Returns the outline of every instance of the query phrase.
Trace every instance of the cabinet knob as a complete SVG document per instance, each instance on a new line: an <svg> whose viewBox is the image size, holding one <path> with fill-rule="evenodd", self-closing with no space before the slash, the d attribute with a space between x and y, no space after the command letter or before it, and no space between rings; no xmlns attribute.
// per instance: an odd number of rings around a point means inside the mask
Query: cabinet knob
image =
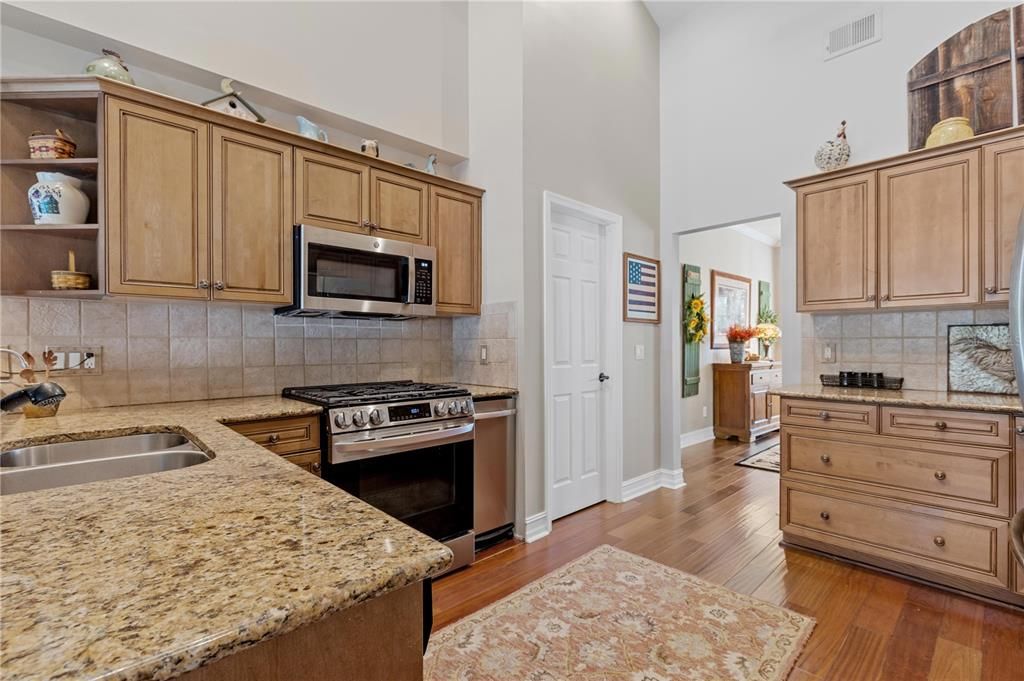
<svg viewBox="0 0 1024 681"><path fill-rule="evenodd" d="M1019 436L1020 435L1024 436L1024 426L1020 426L1016 428L1016 431Z"/></svg>
<svg viewBox="0 0 1024 681"><path fill-rule="evenodd" d="M826 454L822 454L819 459L825 464L830 464L831 460L830 456Z"/></svg>
<svg viewBox="0 0 1024 681"><path fill-rule="evenodd" d="M998 290L997 287L993 286L989 286L985 288L985 293L990 294L996 294Z"/></svg>
<svg viewBox="0 0 1024 681"><path fill-rule="evenodd" d="M273 433L269 436L268 440L271 444L275 444L275 443L279 442L280 438L278 434L277 433Z"/></svg>
<svg viewBox="0 0 1024 681"><path fill-rule="evenodd" d="M934 474L935 479L941 481L945 480L947 476L945 472L943 471L936 471Z"/></svg>
<svg viewBox="0 0 1024 681"><path fill-rule="evenodd" d="M210 285L208 281L206 280L200 280L198 283L199 288L202 289L208 289Z"/></svg>
<svg viewBox="0 0 1024 681"><path fill-rule="evenodd" d="M876 299L876 295L874 294L869 294L866 299L868 300L866 301L875 301Z"/></svg>
<svg viewBox="0 0 1024 681"><path fill-rule="evenodd" d="M945 546L946 542L946 540L941 536L938 536L934 537L933 542L936 546L941 547Z"/></svg>
<svg viewBox="0 0 1024 681"><path fill-rule="evenodd" d="M224 290L225 288L225 284L221 281L216 281L214 285L215 289L218 290Z"/></svg>
<svg viewBox="0 0 1024 681"><path fill-rule="evenodd" d="M888 294L884 294L881 296L881 300L884 301L889 301L890 299L890 295Z"/></svg>
<svg viewBox="0 0 1024 681"><path fill-rule="evenodd" d="M830 413L827 411L820 411L818 415L818 417L822 420L828 420L830 417Z"/></svg>
<svg viewBox="0 0 1024 681"><path fill-rule="evenodd" d="M321 464L318 462L311 464L311 470L315 473L319 473L321 470Z"/></svg>
<svg viewBox="0 0 1024 681"><path fill-rule="evenodd" d="M819 515L822 520L828 521L830 518L830 513L826 511L822 511Z"/></svg>
<svg viewBox="0 0 1024 681"><path fill-rule="evenodd" d="M943 431L947 429L947 423L943 421L936 421L934 425L937 430Z"/></svg>

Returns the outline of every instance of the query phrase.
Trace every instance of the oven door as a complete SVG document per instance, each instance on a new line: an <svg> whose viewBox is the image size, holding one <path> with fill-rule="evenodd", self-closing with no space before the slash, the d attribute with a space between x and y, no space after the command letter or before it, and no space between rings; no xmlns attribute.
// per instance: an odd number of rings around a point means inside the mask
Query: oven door
<svg viewBox="0 0 1024 681"><path fill-rule="evenodd" d="M376 453L359 453L350 449L350 461L338 454L339 443L335 442L330 460L343 462L328 464L324 476L335 485L436 540L443 542L466 535L473 528L473 426L471 422L467 427L449 428L449 438L425 438L420 444L403 446L399 437L378 439ZM364 442L363 447L374 448L374 444Z"/></svg>
<svg viewBox="0 0 1024 681"><path fill-rule="evenodd" d="M435 314L433 272L433 265L435 249L406 242L301 225L295 230L295 252L296 298L294 308L309 312L342 313L384 316L429 316Z"/></svg>

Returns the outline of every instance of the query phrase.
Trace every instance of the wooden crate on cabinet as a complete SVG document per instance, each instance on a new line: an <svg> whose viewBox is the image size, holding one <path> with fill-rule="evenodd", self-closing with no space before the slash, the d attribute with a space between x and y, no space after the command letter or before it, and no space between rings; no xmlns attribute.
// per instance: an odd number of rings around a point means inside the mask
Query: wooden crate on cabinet
<svg viewBox="0 0 1024 681"><path fill-rule="evenodd" d="M478 197L440 187L430 187L430 244L437 249L436 277L437 281L437 310L439 314L468 315L479 315L481 306L481 205Z"/></svg>
<svg viewBox="0 0 1024 681"><path fill-rule="evenodd" d="M209 126L204 122L151 107L109 97L106 104L106 142L107 172L106 195L108 243L108 289L110 293L197 299L209 299Z"/></svg>
<svg viewBox="0 0 1024 681"><path fill-rule="evenodd" d="M987 145L982 148L983 184L982 218L983 226L983 293L985 302L1006 302L1009 298L1011 263L1017 231L1019 217L1024 209L1024 137Z"/></svg>
<svg viewBox="0 0 1024 681"><path fill-rule="evenodd" d="M306 224L364 234L369 231L368 224L370 220L370 166L341 158L304 149L296 148L295 153L295 224Z"/></svg>
<svg viewBox="0 0 1024 681"><path fill-rule="evenodd" d="M771 388L781 385L781 363L765 361L748 363L713 363L714 434L716 438L725 439L735 436L742 442L750 442L759 436L779 429L780 417L778 402L769 392Z"/></svg>
<svg viewBox="0 0 1024 681"><path fill-rule="evenodd" d="M797 188L797 269L798 311L803 311L874 308L876 295L876 177L873 171L808 186Z"/></svg>
<svg viewBox="0 0 1024 681"><path fill-rule="evenodd" d="M292 150L291 146L216 126L212 130L212 180L211 211L213 300L224 300L283 304L292 301Z"/></svg>
<svg viewBox="0 0 1024 681"><path fill-rule="evenodd" d="M979 302L980 244L980 155L978 150L970 150L879 170L879 306L883 308L970 304Z"/></svg>

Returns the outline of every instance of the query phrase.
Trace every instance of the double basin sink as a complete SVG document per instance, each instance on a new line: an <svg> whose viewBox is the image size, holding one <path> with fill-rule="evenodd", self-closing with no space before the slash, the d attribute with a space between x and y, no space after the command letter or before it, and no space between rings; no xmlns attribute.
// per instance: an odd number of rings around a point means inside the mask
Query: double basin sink
<svg viewBox="0 0 1024 681"><path fill-rule="evenodd" d="M54 443L24 447L0 452L0 495L6 495L180 469L208 461L211 457L185 436L175 433L148 433L142 434Z"/></svg>

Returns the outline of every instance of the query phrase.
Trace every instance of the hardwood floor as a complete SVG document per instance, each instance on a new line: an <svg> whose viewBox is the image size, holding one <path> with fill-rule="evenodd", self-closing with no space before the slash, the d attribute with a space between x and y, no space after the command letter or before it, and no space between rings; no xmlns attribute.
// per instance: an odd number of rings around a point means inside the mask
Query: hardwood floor
<svg viewBox="0 0 1024 681"><path fill-rule="evenodd" d="M435 629L442 627L485 606L600 545L609 544L677 568L745 594L815 617L818 623L790 678L794 681L828 680L833 681L1014 681L1024 678L1024 613L983 603L920 584L779 546L777 474L733 465L752 445L715 441L688 448L682 453L687 486L679 490L660 490L623 504L600 504L557 521L550 536L531 544L515 542L493 549L473 566L438 580L434 586ZM773 440L764 438L752 446L759 449Z"/></svg>

